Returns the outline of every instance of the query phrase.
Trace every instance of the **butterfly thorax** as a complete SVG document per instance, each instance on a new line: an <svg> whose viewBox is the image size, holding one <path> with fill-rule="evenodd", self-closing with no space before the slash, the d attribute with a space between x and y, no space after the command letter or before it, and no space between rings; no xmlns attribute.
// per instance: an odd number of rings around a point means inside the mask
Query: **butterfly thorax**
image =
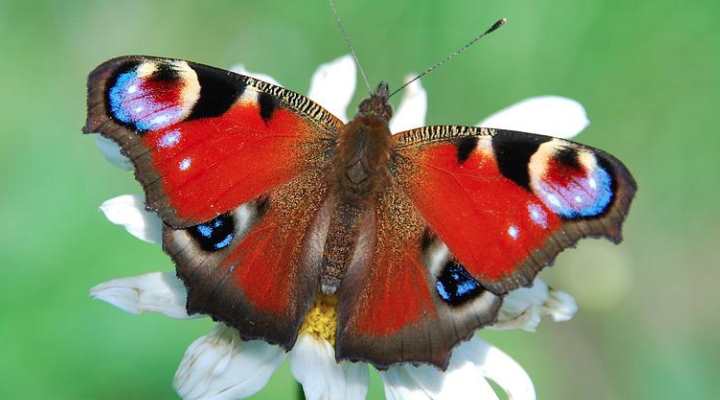
<svg viewBox="0 0 720 400"><path fill-rule="evenodd" d="M384 186L387 175L387 166L391 144L391 136L388 123L393 111L387 101L387 84L381 84L373 95L361 102L358 113L354 119L345 125L338 139L338 145L333 165L335 178L334 185L340 197L349 201L354 200L361 201Z"/></svg>
<svg viewBox="0 0 720 400"><path fill-rule="evenodd" d="M322 290L327 294L334 293L337 289L348 265L351 261L364 222L368 217L367 213L379 192L389 184L388 164L390 160L391 136L388 123L393 111L388 102L388 87L386 83L381 83L374 94L360 103L358 114L343 129L338 139L338 143L333 163L330 186L334 189L334 198L333 211L324 250L321 281Z"/></svg>

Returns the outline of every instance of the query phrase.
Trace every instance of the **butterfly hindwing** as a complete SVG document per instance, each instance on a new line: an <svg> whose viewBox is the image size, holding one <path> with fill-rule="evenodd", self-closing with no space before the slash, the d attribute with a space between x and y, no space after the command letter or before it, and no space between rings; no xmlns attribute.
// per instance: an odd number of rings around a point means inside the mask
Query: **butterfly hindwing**
<svg viewBox="0 0 720 400"><path fill-rule="evenodd" d="M141 56L128 56L107 61L95 69L88 80L88 117L84 132L98 132L115 141L134 164L137 178L144 186L148 207L157 211L163 221L175 227L186 227L206 222L239 206L286 182L304 170L320 168L327 159L341 122L309 99L286 89L246 76L187 61Z"/></svg>
<svg viewBox="0 0 720 400"><path fill-rule="evenodd" d="M384 192L366 217L356 255L339 290L339 312L336 351L337 358L368 361L381 368L400 362L421 362L430 363L446 368L453 345L467 338L477 329L494 321L501 302L499 297L484 289L464 271L463 266L453 261L445 249L428 229L427 224L414 208L409 198L399 188L391 187Z"/></svg>
<svg viewBox="0 0 720 400"><path fill-rule="evenodd" d="M565 140L525 133L492 129L451 126L433 126L404 132L396 135L395 179L412 200L414 206L450 251L484 287L500 295L518 287L529 284L540 269L551 263L558 253L584 237L605 237L615 242L621 241L621 227L636 188L634 180L622 163L608 154L596 149Z"/></svg>
<svg viewBox="0 0 720 400"><path fill-rule="evenodd" d="M328 191L317 172L308 172L255 201L243 205L233 212L220 216L209 222L184 229L165 228L163 246L176 263L179 276L188 288L188 312L207 314L238 329L241 336L246 339L258 338L290 348L294 342L299 328L318 291L320 250L313 244L318 242L317 233L323 231L323 214L319 211Z"/></svg>

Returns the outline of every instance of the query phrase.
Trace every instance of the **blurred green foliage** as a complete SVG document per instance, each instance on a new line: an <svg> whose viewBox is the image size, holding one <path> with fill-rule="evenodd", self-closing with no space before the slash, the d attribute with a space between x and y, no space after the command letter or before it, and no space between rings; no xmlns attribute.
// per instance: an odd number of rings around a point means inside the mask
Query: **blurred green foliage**
<svg viewBox="0 0 720 400"><path fill-rule="evenodd" d="M720 231L718 200L720 135L716 124L720 105L720 4L716 0L594 1L555 0L481 1L340 1L338 7L367 72L374 83L384 78L397 86L404 75L435 62L503 15L510 24L423 81L429 95L428 123L475 123L490 113L531 95L554 94L575 98L586 105L592 124L577 140L611 151L635 173L640 189L625 230L625 241L620 247L589 240L560 256L556 267L543 274L553 284L576 295L581 309L575 320L564 324L543 323L537 333L491 332L481 334L517 359L533 377L540 399L698 399L716 396L720 369L717 248ZM173 268L159 248L142 243L106 221L96 207L114 195L141 191L132 176L107 164L96 149L92 137L80 135L84 114L86 73L107 58L132 53L172 56L225 67L241 62L253 70L271 74L287 86L305 92L315 66L347 53L326 2L242 1L69 2L0 0L0 269L0 399L172 399L171 378L186 346L209 329L208 320L176 321L156 315L132 316L87 297L89 287L111 278ZM296 389L286 365L256 398L291 398ZM382 398L381 382L373 380L369 398Z"/></svg>

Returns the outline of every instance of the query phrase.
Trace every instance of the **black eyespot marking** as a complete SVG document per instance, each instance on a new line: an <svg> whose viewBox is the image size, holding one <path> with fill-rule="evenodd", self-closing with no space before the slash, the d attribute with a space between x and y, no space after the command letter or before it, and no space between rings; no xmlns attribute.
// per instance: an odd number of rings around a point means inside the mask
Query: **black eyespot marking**
<svg viewBox="0 0 720 400"><path fill-rule="evenodd" d="M236 76L222 70L193 63L189 63L196 73L200 87L200 96L187 120L219 116L226 112L244 92L247 85Z"/></svg>
<svg viewBox="0 0 720 400"><path fill-rule="evenodd" d="M459 163L462 164L465 162L476 148L477 146L478 138L474 136L467 136L458 140L456 144L457 148L457 158Z"/></svg>
<svg viewBox="0 0 720 400"><path fill-rule="evenodd" d="M448 261L443 268L441 274L436 278L435 287L438 294L444 302L453 306L459 306L481 295L484 290L480 284L475 280L463 266L454 261Z"/></svg>
<svg viewBox="0 0 720 400"><path fill-rule="evenodd" d="M107 87L106 91L110 91L112 87L114 87L121 76L129 72L133 72L139 67L142 62L137 60L130 60L119 64L108 80Z"/></svg>
<svg viewBox="0 0 720 400"><path fill-rule="evenodd" d="M260 113L261 117L265 122L269 121L277 106L277 102L275 98L271 95L267 93L259 93L258 100L260 108Z"/></svg>
<svg viewBox="0 0 720 400"><path fill-rule="evenodd" d="M578 169L581 167L579 162L577 150L569 147L563 147L555 153L553 158L560 163L569 168L574 169Z"/></svg>
<svg viewBox="0 0 720 400"><path fill-rule="evenodd" d="M158 63L156 69L156 70L153 74L153 79L160 81L171 81L179 79L179 74L172 64L166 63Z"/></svg>
<svg viewBox="0 0 720 400"><path fill-rule="evenodd" d="M531 157L542 143L549 141L552 138L544 136L502 132L495 135L492 139L492 146L498 167L503 176L512 180L519 185L529 190L529 176L528 165Z"/></svg>
<svg viewBox="0 0 720 400"><path fill-rule="evenodd" d="M197 225L187 229L190 235L200 247L204 251L212 252L220 250L230 245L235 235L235 221L232 215L226 214L218 217L209 222Z"/></svg>

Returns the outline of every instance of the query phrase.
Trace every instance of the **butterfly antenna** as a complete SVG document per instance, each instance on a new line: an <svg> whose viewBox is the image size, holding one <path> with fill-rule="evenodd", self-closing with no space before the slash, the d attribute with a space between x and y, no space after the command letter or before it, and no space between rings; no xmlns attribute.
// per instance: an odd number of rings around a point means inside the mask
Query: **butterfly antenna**
<svg viewBox="0 0 720 400"><path fill-rule="evenodd" d="M474 38L463 46L459 48L444 59L428 68L423 72L412 79L391 93L389 97L391 97L413 82L420 79L434 70L462 53L482 38L498 29L507 22L507 18L502 18L495 22L492 26L482 33Z"/></svg>
<svg viewBox="0 0 720 400"><path fill-rule="evenodd" d="M347 33L337 12L335 0L329 0L330 6L332 10L336 20L337 25L342 34L343 38L350 50L355 63L357 66L360 72L369 94L372 94L372 90L370 86L369 81L366 74L359 61L355 51L350 41Z"/></svg>

